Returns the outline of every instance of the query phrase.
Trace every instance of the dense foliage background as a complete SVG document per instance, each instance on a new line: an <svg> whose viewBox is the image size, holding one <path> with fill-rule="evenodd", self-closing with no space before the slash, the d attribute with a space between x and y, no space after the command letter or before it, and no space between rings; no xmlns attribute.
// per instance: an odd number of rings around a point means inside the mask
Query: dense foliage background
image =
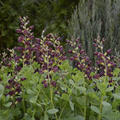
<svg viewBox="0 0 120 120"><path fill-rule="evenodd" d="M18 29L19 24L18 20L19 16L29 16L29 17L31 21L35 26L35 31L36 35L41 35L41 34L44 29L46 30L46 35L48 32L52 32L60 34L65 36L66 34L66 26L68 22L67 22L70 17L73 10L73 9L77 4L79 0L39 0L18 0L20 1L12 0L0 0L0 49L9 47L9 48L13 47L16 43L17 39L17 35L15 33L17 27Z"/></svg>
<svg viewBox="0 0 120 120"><path fill-rule="evenodd" d="M119 51L120 49L120 36L119 32L120 28L120 0L84 0L80 0L79 4L74 11L74 12L72 15L69 25L69 30L68 35L69 37L74 39L79 37L82 44L83 44L84 48L91 58L94 58L94 49L92 46L92 44L95 38L99 35L103 38L105 39L105 49L111 48L113 53L115 54L116 50Z"/></svg>

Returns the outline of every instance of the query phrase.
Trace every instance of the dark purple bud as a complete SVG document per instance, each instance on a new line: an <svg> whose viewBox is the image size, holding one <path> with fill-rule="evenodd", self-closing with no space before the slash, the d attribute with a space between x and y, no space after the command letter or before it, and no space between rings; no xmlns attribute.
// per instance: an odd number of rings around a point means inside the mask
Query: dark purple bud
<svg viewBox="0 0 120 120"><path fill-rule="evenodd" d="M40 38L35 38L35 39L39 44L41 40L40 39Z"/></svg>
<svg viewBox="0 0 120 120"><path fill-rule="evenodd" d="M59 92L57 90L53 93L55 94L59 94Z"/></svg>
<svg viewBox="0 0 120 120"><path fill-rule="evenodd" d="M30 65L30 62L28 61L23 62L27 65Z"/></svg>
<svg viewBox="0 0 120 120"><path fill-rule="evenodd" d="M98 56L99 53L97 52L95 52L94 55Z"/></svg>
<svg viewBox="0 0 120 120"><path fill-rule="evenodd" d="M62 37L57 38L58 42L59 41L63 40L64 36Z"/></svg>
<svg viewBox="0 0 120 120"><path fill-rule="evenodd" d="M18 88L14 91L20 93L22 91L20 90L22 89Z"/></svg>
<svg viewBox="0 0 120 120"><path fill-rule="evenodd" d="M9 85L10 84L14 82L14 79L9 79L11 80L8 80Z"/></svg>
<svg viewBox="0 0 120 120"><path fill-rule="evenodd" d="M81 49L81 44L80 45L79 43L78 48Z"/></svg>
<svg viewBox="0 0 120 120"><path fill-rule="evenodd" d="M23 33L25 35L29 34L30 33L26 30L24 30Z"/></svg>
<svg viewBox="0 0 120 120"><path fill-rule="evenodd" d="M58 67L56 66L51 69L55 72L59 71L58 70Z"/></svg>
<svg viewBox="0 0 120 120"><path fill-rule="evenodd" d="M72 53L72 50L68 50L69 53Z"/></svg>
<svg viewBox="0 0 120 120"><path fill-rule="evenodd" d="M109 77L113 77L113 73L112 75L109 71L107 74Z"/></svg>
<svg viewBox="0 0 120 120"><path fill-rule="evenodd" d="M20 66L16 66L15 69L15 71L19 72L20 71L22 67Z"/></svg>
<svg viewBox="0 0 120 120"><path fill-rule="evenodd" d="M46 80L44 80L43 79L42 84L46 83Z"/></svg>
<svg viewBox="0 0 120 120"><path fill-rule="evenodd" d="M92 77L95 79L99 79L100 75L98 74L97 74Z"/></svg>
<svg viewBox="0 0 120 120"><path fill-rule="evenodd" d="M101 76L99 77L104 76L104 71L102 71L98 74Z"/></svg>
<svg viewBox="0 0 120 120"><path fill-rule="evenodd" d="M84 54L85 52L86 51L82 50L81 49L80 54Z"/></svg>
<svg viewBox="0 0 120 120"><path fill-rule="evenodd" d="M11 87L12 86L8 85L4 88L11 89Z"/></svg>
<svg viewBox="0 0 120 120"><path fill-rule="evenodd" d="M113 82L112 78L110 81L109 79L109 83L112 83Z"/></svg>
<svg viewBox="0 0 120 120"><path fill-rule="evenodd" d="M24 51L23 50L25 49L22 47L15 47L14 50Z"/></svg>
<svg viewBox="0 0 120 120"><path fill-rule="evenodd" d="M51 36L53 35L49 34L45 37L48 38L53 37Z"/></svg>
<svg viewBox="0 0 120 120"><path fill-rule="evenodd" d="M63 51L63 47L61 46L58 47L60 51Z"/></svg>
<svg viewBox="0 0 120 120"><path fill-rule="evenodd" d="M74 57L70 57L70 60L73 61L74 59Z"/></svg>
<svg viewBox="0 0 120 120"><path fill-rule="evenodd" d="M53 87L56 87L56 81L52 81L51 84Z"/></svg>
<svg viewBox="0 0 120 120"><path fill-rule="evenodd" d="M17 103L18 102L21 102L22 100L22 98L16 98Z"/></svg>
<svg viewBox="0 0 120 120"><path fill-rule="evenodd" d="M25 41L25 45L29 46L30 45L30 41Z"/></svg>
<svg viewBox="0 0 120 120"><path fill-rule="evenodd" d="M34 39L34 36L32 36L28 37L32 40Z"/></svg>
<svg viewBox="0 0 120 120"><path fill-rule="evenodd" d="M20 36L18 39L18 42L23 42L24 40L24 36Z"/></svg>
<svg viewBox="0 0 120 120"><path fill-rule="evenodd" d="M16 32L18 33L22 33L22 30L21 29L17 29Z"/></svg>
<svg viewBox="0 0 120 120"><path fill-rule="evenodd" d="M28 28L31 30L35 29L34 28L34 25L33 25Z"/></svg>
<svg viewBox="0 0 120 120"><path fill-rule="evenodd" d="M76 39L77 44L78 43L80 39Z"/></svg>
<svg viewBox="0 0 120 120"><path fill-rule="evenodd" d="M108 51L107 49L107 54L110 54L112 50L110 48Z"/></svg>
<svg viewBox="0 0 120 120"><path fill-rule="evenodd" d="M48 87L48 83L45 83L43 84L46 89Z"/></svg>
<svg viewBox="0 0 120 120"><path fill-rule="evenodd" d="M19 80L23 81L27 79L26 78L22 78Z"/></svg>
<svg viewBox="0 0 120 120"><path fill-rule="evenodd" d="M8 93L10 96L11 96L15 94L15 91L13 90Z"/></svg>
<svg viewBox="0 0 120 120"><path fill-rule="evenodd" d="M92 44L94 45L92 46L97 47L97 44L95 43Z"/></svg>

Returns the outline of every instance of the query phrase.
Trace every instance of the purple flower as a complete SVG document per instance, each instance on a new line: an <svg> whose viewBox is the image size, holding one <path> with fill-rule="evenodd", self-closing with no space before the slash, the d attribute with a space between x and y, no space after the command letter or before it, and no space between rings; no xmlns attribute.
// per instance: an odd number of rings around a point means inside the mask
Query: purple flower
<svg viewBox="0 0 120 120"><path fill-rule="evenodd" d="M52 68L53 72L57 72L58 71L58 67L56 66Z"/></svg>
<svg viewBox="0 0 120 120"><path fill-rule="evenodd" d="M13 88L9 85L8 84L5 88L9 89Z"/></svg>
<svg viewBox="0 0 120 120"><path fill-rule="evenodd" d="M99 79L100 75L98 74L97 74L93 76L93 78L98 79Z"/></svg>
<svg viewBox="0 0 120 120"><path fill-rule="evenodd" d="M24 35L28 35L29 33L29 31L25 30L23 32Z"/></svg>
<svg viewBox="0 0 120 120"><path fill-rule="evenodd" d="M79 43L78 48L81 49L81 44L80 45Z"/></svg>
<svg viewBox="0 0 120 120"><path fill-rule="evenodd" d="M7 94L11 96L15 94L15 91L13 90L9 92L9 93Z"/></svg>
<svg viewBox="0 0 120 120"><path fill-rule="evenodd" d="M16 92L20 93L21 91L22 90L18 87L19 88L16 88L15 92Z"/></svg>
<svg viewBox="0 0 120 120"><path fill-rule="evenodd" d="M17 103L18 102L21 102L22 100L22 98L18 97L20 98L16 98Z"/></svg>
<svg viewBox="0 0 120 120"><path fill-rule="evenodd" d="M23 81L27 79L26 78L22 78L19 80Z"/></svg>
<svg viewBox="0 0 120 120"><path fill-rule="evenodd" d="M10 84L14 82L14 81L13 77L12 79L8 80L9 85Z"/></svg>
<svg viewBox="0 0 120 120"><path fill-rule="evenodd" d="M34 28L34 25L33 25L28 28L31 30L35 29Z"/></svg>
<svg viewBox="0 0 120 120"><path fill-rule="evenodd" d="M48 87L48 83L45 83L43 84L46 89Z"/></svg>
<svg viewBox="0 0 120 120"><path fill-rule="evenodd" d="M15 67L15 71L19 72L20 71L22 67L18 65Z"/></svg>
<svg viewBox="0 0 120 120"><path fill-rule="evenodd" d="M18 38L18 42L23 42L25 38L24 37L23 35Z"/></svg>
<svg viewBox="0 0 120 120"><path fill-rule="evenodd" d="M17 29L16 32L18 33L22 33L22 30L21 29Z"/></svg>
<svg viewBox="0 0 120 120"><path fill-rule="evenodd" d="M51 81L51 85L54 87L56 87L56 81Z"/></svg>
<svg viewBox="0 0 120 120"><path fill-rule="evenodd" d="M110 54L112 50L110 49L108 49L107 52L107 54Z"/></svg>

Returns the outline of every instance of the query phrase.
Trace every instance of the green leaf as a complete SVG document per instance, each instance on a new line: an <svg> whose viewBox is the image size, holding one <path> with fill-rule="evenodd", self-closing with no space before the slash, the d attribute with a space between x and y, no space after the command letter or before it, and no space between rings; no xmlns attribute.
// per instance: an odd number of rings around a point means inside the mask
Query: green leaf
<svg viewBox="0 0 120 120"><path fill-rule="evenodd" d="M71 101L69 101L70 106L72 111L74 111L74 103Z"/></svg>
<svg viewBox="0 0 120 120"><path fill-rule="evenodd" d="M115 88L113 86L108 88L107 87L106 92L110 92Z"/></svg>
<svg viewBox="0 0 120 120"><path fill-rule="evenodd" d="M113 72L113 76L118 76L120 72L120 69L119 68L115 68L115 70Z"/></svg>
<svg viewBox="0 0 120 120"><path fill-rule="evenodd" d="M76 87L80 92L85 93L86 92L86 88L81 86L82 87Z"/></svg>
<svg viewBox="0 0 120 120"><path fill-rule="evenodd" d="M88 94L90 98L94 99L98 101L99 101L99 97L94 93L96 92L92 92Z"/></svg>
<svg viewBox="0 0 120 120"><path fill-rule="evenodd" d="M91 106L91 110L95 112L96 113L100 114L100 110L95 106Z"/></svg>
<svg viewBox="0 0 120 120"><path fill-rule="evenodd" d="M102 94L105 94L107 88L107 84L103 82L97 82L97 86L99 90L100 90Z"/></svg>
<svg viewBox="0 0 120 120"><path fill-rule="evenodd" d="M106 113L111 111L112 109L112 108L111 104L105 101L103 101L102 105L103 103L103 113L105 113L106 115Z"/></svg>
<svg viewBox="0 0 120 120"><path fill-rule="evenodd" d="M62 95L62 99L65 99L63 100L69 101L69 97L68 94L63 93Z"/></svg>
<svg viewBox="0 0 120 120"><path fill-rule="evenodd" d="M27 89L27 94L31 95L34 94L34 91L30 89Z"/></svg>
<svg viewBox="0 0 120 120"><path fill-rule="evenodd" d="M77 74L76 75L72 75L72 79L76 82L78 82L79 85L82 85L84 83L85 79L84 78L84 74L81 72L77 72Z"/></svg>
<svg viewBox="0 0 120 120"><path fill-rule="evenodd" d="M112 77L113 80L116 81L120 80L120 77Z"/></svg>
<svg viewBox="0 0 120 120"><path fill-rule="evenodd" d="M66 70L71 71L72 69L73 68L69 65L69 61L68 60L64 60L66 61L63 61L61 65L59 66L61 70Z"/></svg>
<svg viewBox="0 0 120 120"><path fill-rule="evenodd" d="M74 84L75 84L73 80L71 80L70 78L69 83L74 86Z"/></svg>
<svg viewBox="0 0 120 120"><path fill-rule="evenodd" d="M49 109L47 112L50 114L54 114L58 112L59 110L54 108L53 109Z"/></svg>
<svg viewBox="0 0 120 120"><path fill-rule="evenodd" d="M117 93L113 94L113 95L115 99L119 99L120 101L120 93Z"/></svg>
<svg viewBox="0 0 120 120"><path fill-rule="evenodd" d="M47 113L45 111L44 116L44 120L49 120Z"/></svg>
<svg viewBox="0 0 120 120"><path fill-rule="evenodd" d="M1 83L0 85L0 99L2 96L4 91L4 87Z"/></svg>
<svg viewBox="0 0 120 120"><path fill-rule="evenodd" d="M33 96L32 99L31 97L29 101L34 104L36 103L37 97L38 96Z"/></svg>
<svg viewBox="0 0 120 120"><path fill-rule="evenodd" d="M12 104L12 102L9 102L4 105L6 107L10 107Z"/></svg>

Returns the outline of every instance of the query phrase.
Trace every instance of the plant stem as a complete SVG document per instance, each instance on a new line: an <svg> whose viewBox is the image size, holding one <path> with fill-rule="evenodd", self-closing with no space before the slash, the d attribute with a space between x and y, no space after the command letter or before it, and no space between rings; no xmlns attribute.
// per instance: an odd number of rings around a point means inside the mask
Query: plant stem
<svg viewBox="0 0 120 120"><path fill-rule="evenodd" d="M68 102L66 102L63 107L59 116L59 119L57 120L60 120L61 117L65 107L66 107L67 103Z"/></svg>
<svg viewBox="0 0 120 120"><path fill-rule="evenodd" d="M102 106L103 100L105 93L103 95L103 92L101 97L100 104L100 113L98 117L98 120L102 120L102 114L103 104ZM104 85L106 83L107 79L107 66L106 59L104 59L105 69L105 78L103 82L104 82ZM105 91L104 90L104 92L105 92Z"/></svg>
<svg viewBox="0 0 120 120"><path fill-rule="evenodd" d="M32 120L34 120L35 112L36 114L36 109L34 109L32 116Z"/></svg>
<svg viewBox="0 0 120 120"><path fill-rule="evenodd" d="M84 116L85 120L86 120L86 113L87 109L86 106L87 102L86 95L84 95L85 97L85 101L84 112Z"/></svg>
<svg viewBox="0 0 120 120"><path fill-rule="evenodd" d="M87 106L86 108L87 104L87 100L86 91L84 93L85 100L84 111L84 119L86 120L86 116ZM84 87L87 87L85 85L84 83Z"/></svg>
<svg viewBox="0 0 120 120"><path fill-rule="evenodd" d="M25 115L25 111L27 111L25 110L25 100L24 100L24 96L23 96L23 102L22 102L23 110ZM24 95L24 94L23 94Z"/></svg>
<svg viewBox="0 0 120 120"><path fill-rule="evenodd" d="M102 112L103 104L102 106L103 98L104 96L102 94L100 104L100 113L98 117L98 120L102 120Z"/></svg>

